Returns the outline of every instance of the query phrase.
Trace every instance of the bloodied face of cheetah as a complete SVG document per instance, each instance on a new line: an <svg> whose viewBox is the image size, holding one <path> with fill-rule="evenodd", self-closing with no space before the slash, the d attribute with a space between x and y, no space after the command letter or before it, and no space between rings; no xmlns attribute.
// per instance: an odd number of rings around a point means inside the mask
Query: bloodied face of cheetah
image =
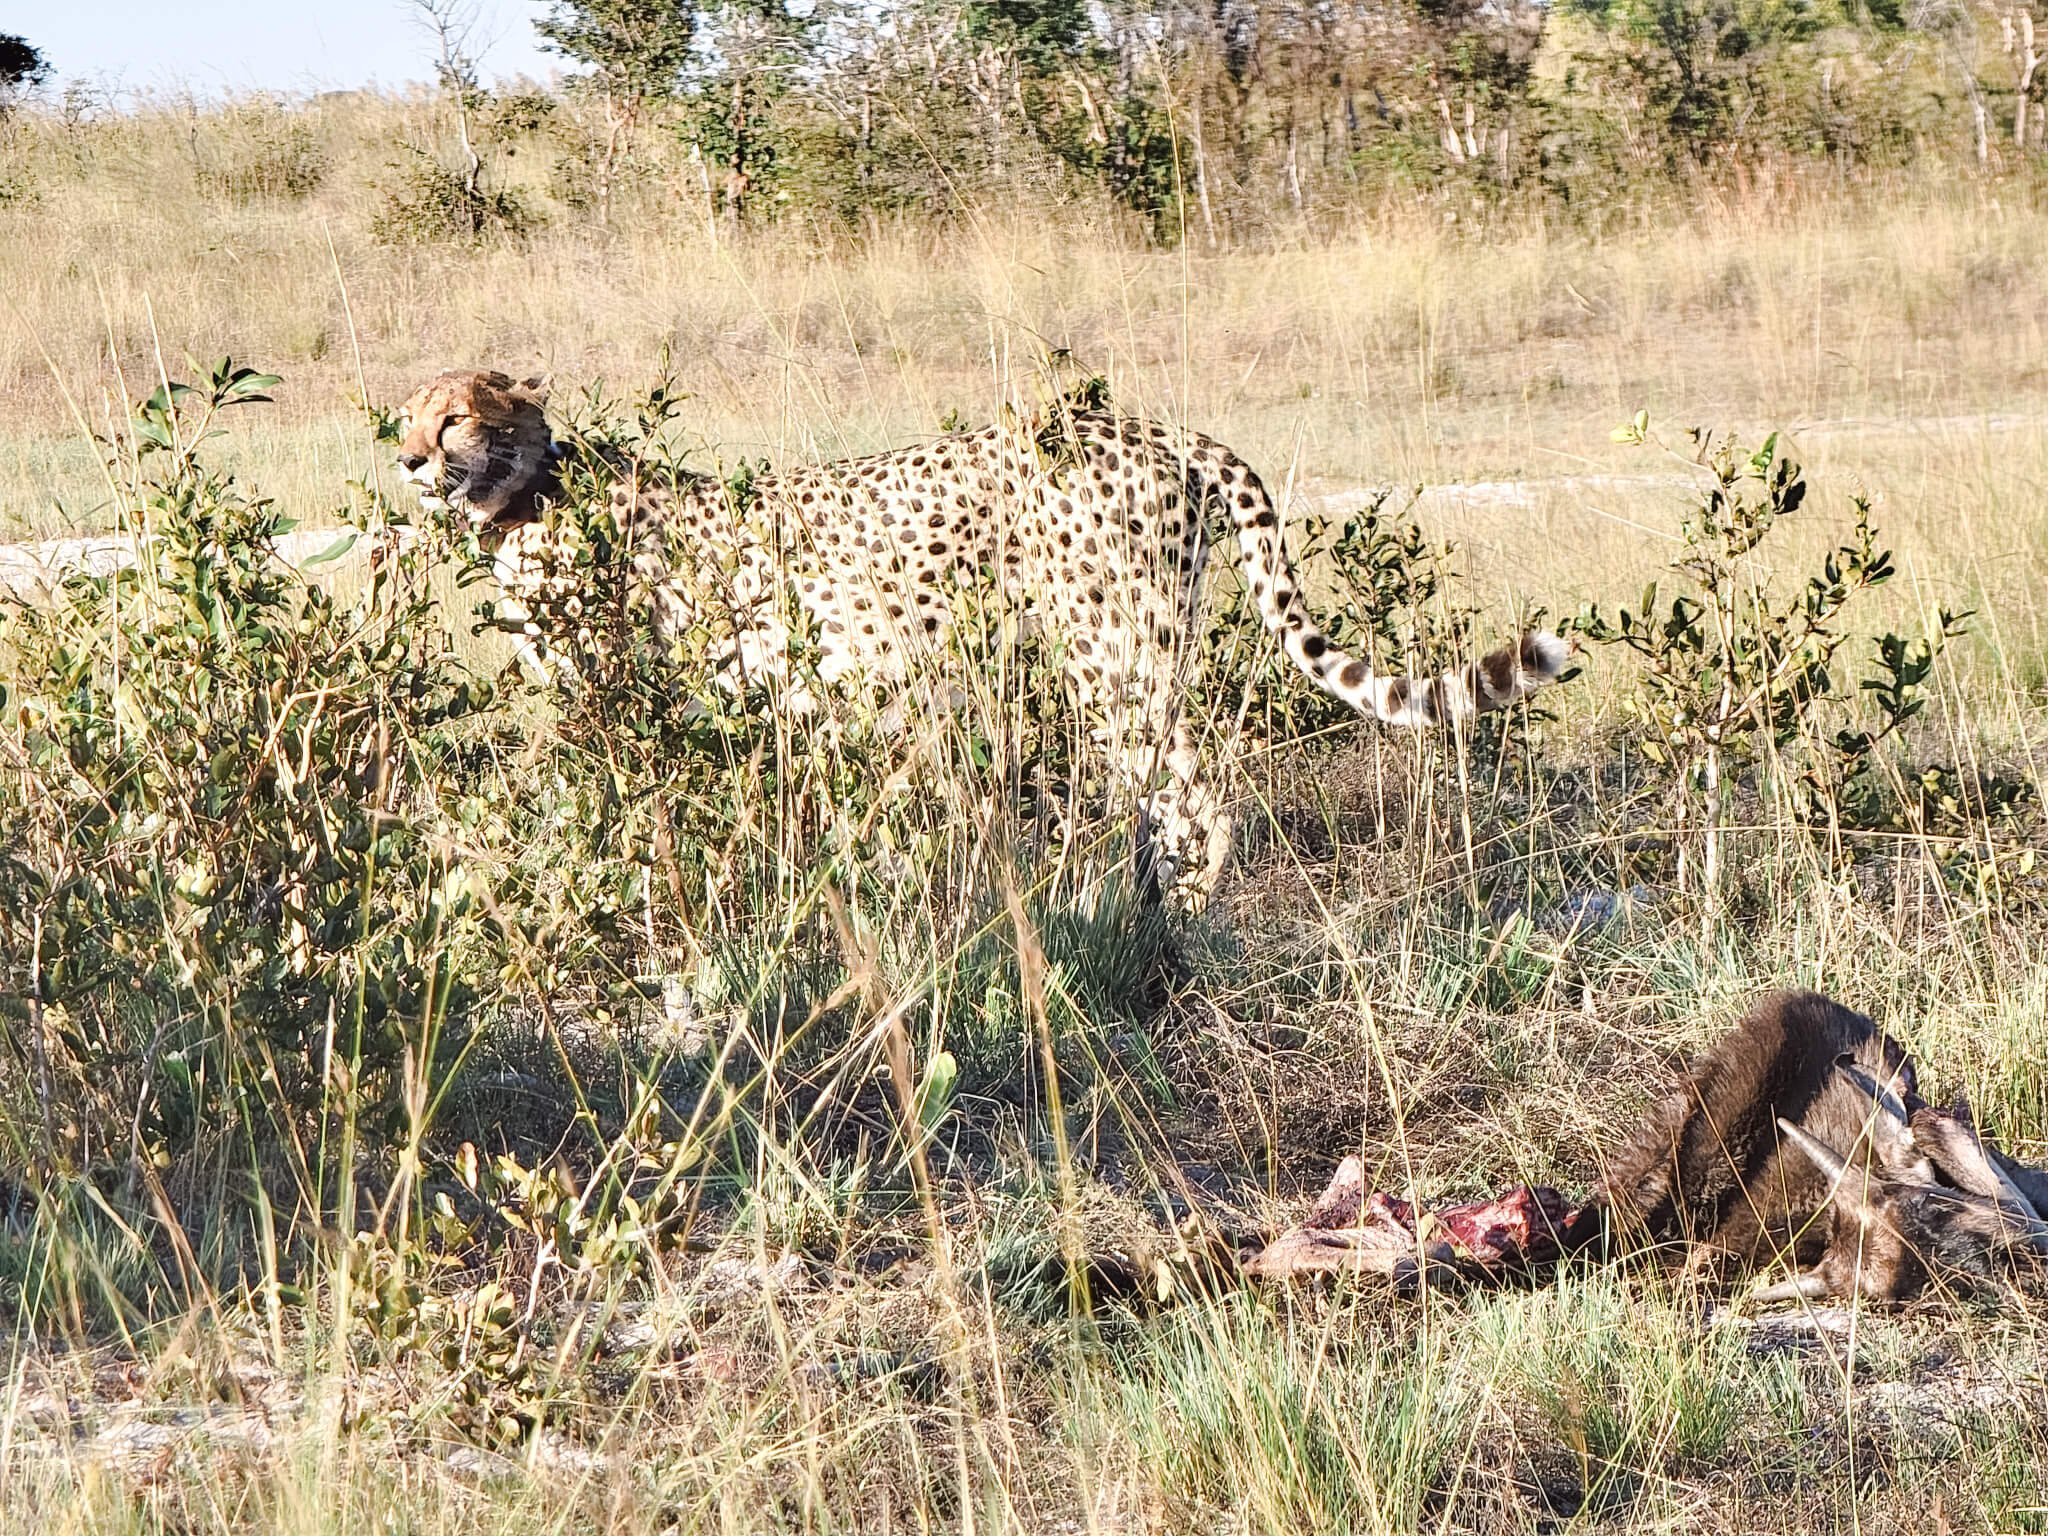
<svg viewBox="0 0 2048 1536"><path fill-rule="evenodd" d="M1059 638L1068 677L1121 783L1140 802L1140 872L1190 905L1204 900L1229 851L1231 818L1200 766L1196 731L1185 711L1199 649L1202 574L1212 536L1227 533L1268 632L1306 677L1363 713L1395 725L1439 725L1517 703L1564 670L1566 646L1539 631L1458 670L1429 678L1382 675L1333 647L1311 618L1286 550L1276 508L1255 472L1226 446L1199 434L1105 412L1077 412L1047 424L1010 422L875 456L789 470L758 479L743 514L722 482L703 476L649 486L626 479L613 491L620 527L633 529L633 576L645 589L657 630L671 635L697 623L722 633L729 663L747 678L786 681L788 599L800 604L821 641L824 681L888 687L946 638L950 586L995 579L1001 600ZM429 382L406 405L401 463L422 493L468 521L498 552L498 571L514 601L544 527L539 511L557 494L556 461L538 393L497 372L448 372Z"/></svg>
<svg viewBox="0 0 2048 1536"><path fill-rule="evenodd" d="M554 441L545 419L545 388L539 378L519 382L496 372L450 371L422 385L401 409L400 468L430 511L457 507L476 527L506 527L538 516L537 498L553 485Z"/></svg>

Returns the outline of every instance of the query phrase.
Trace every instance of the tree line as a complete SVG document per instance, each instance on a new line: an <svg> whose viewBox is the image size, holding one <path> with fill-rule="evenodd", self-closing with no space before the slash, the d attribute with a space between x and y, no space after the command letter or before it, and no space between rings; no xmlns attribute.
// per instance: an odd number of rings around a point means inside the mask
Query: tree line
<svg viewBox="0 0 2048 1536"><path fill-rule="evenodd" d="M2031 14L2024 4L1882 0L898 0L556 0L538 24L546 46L564 57L573 89L601 105L606 132L593 157L606 188L639 126L662 121L697 155L709 200L731 221L774 216L780 207L843 213L957 204L992 191L1102 193L1149 219L1161 233L1221 237L1284 210L1302 216L1354 207L1360 194L1445 189L1488 197L1524 189L1600 206L1656 182L1764 173L1802 164L1855 173L1934 158L1962 169L2018 166L2041 153L2044 121L2032 108L2039 58Z"/></svg>
<svg viewBox="0 0 2048 1536"><path fill-rule="evenodd" d="M550 0L535 25L564 68L560 85L510 110L480 84L471 50L475 0L410 0L429 27L438 77L460 108L462 164L452 169L474 199L489 176L489 140L532 129L542 115L603 221L623 188L652 179L693 189L713 218L733 224L968 210L990 200L1110 198L1165 236L1223 240L1284 218L1331 219L1375 198L1414 195L1485 201L1528 196L1589 210L1631 205L1649 191L1711 179L1868 174L1927 164L1965 174L2022 170L2040 157L2048 121L2034 106L2042 44L2023 0L1401 0ZM0 106L35 87L41 59L22 38L0 38Z"/></svg>

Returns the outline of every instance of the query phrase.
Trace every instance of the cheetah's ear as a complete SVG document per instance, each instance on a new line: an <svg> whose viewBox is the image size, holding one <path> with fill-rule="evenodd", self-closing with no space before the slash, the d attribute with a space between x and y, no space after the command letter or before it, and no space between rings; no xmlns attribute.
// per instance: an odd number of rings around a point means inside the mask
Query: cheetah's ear
<svg viewBox="0 0 2048 1536"><path fill-rule="evenodd" d="M536 405L545 406L549 397L552 380L551 373L542 373L530 377L521 381L517 387L518 392L529 398Z"/></svg>

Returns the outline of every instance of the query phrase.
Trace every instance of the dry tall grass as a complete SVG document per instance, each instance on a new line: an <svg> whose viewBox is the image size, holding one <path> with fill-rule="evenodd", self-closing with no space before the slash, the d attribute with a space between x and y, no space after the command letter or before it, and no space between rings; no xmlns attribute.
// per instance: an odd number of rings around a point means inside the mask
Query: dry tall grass
<svg viewBox="0 0 2048 1536"><path fill-rule="evenodd" d="M1668 467L1609 444L1608 429L1643 406L1667 429L1697 423L1786 429L1826 492L1870 487L1926 598L1981 593L2022 652L2040 647L2030 601L2042 543L2025 511L2041 475L2044 213L1955 189L1905 187L1894 200L1701 208L1621 241L1594 242L1534 226L1469 229L1384 210L1343 241L1220 255L1148 249L1109 216L993 212L946 231L900 224L855 241L792 228L721 238L684 186L642 188L643 207L611 233L564 214L531 240L479 250L379 245L369 227L400 136L431 143L440 125L433 101L355 101L303 109L331 164L322 187L301 200L210 196L194 171L249 129L229 115L138 114L67 134L47 121L15 133L27 164L88 156L87 173L40 176L33 196L1 209L0 395L11 423L0 471L0 526L40 536L105 522L106 492L80 430L155 385L158 361L231 352L287 375L282 410L245 449L260 482L307 516L332 503L337 477L379 470L345 402L361 375L372 398L392 402L437 368L474 363L630 387L671 359L707 458L840 456L931 434L950 411L983 420L1006 395L1026 394L1048 348L1108 376L1121 404L1203 426L1303 493L1480 482L1439 514L1497 597L1505 574L1557 601L1634 588L1672 522Z"/></svg>

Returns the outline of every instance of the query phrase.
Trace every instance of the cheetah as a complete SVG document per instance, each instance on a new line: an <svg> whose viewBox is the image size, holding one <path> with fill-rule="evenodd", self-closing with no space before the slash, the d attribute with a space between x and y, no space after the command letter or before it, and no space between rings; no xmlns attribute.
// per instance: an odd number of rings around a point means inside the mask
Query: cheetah
<svg viewBox="0 0 2048 1536"><path fill-rule="evenodd" d="M1148 887L1201 906L1228 858L1233 818L1200 766L1197 731L1184 709L1199 652L1202 576L1213 528L1232 530L1247 586L1270 635L1307 678L1362 713L1393 725L1440 725L1518 703L1564 671L1568 649L1556 635L1536 630L1474 663L1430 679L1381 675L1333 646L1311 618L1285 547L1278 511L1255 471L1226 446L1202 434L1101 410L1074 410L1049 426L1015 419L872 456L789 469L757 479L745 509L717 477L686 474L653 485L628 474L611 492L658 638L710 621L722 635L722 659L748 678L787 688L792 596L820 641L819 677L834 688L902 685L913 660L944 645L952 616L948 586L987 583L1062 645L1063 669L1121 789L1139 802L1139 873ZM464 518L493 556L512 622L546 566L547 506L560 499L559 452L546 422L543 386L492 371L454 370L430 379L403 407L399 464L429 510Z"/></svg>

